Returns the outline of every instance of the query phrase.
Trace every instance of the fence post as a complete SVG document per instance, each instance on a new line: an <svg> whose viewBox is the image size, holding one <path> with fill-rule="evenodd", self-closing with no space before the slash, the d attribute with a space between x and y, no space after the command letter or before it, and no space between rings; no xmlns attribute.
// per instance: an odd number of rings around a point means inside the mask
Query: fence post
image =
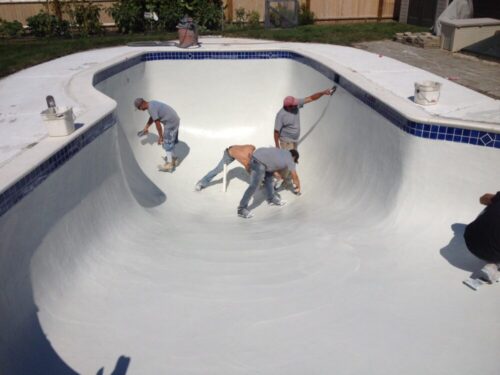
<svg viewBox="0 0 500 375"><path fill-rule="evenodd" d="M378 6L377 21L377 22L381 22L383 14L384 0L379 0Z"/></svg>

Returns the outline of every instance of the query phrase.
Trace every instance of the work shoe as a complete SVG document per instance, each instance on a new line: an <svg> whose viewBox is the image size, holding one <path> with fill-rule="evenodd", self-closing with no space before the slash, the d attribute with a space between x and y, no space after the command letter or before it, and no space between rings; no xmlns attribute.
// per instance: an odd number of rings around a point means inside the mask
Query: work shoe
<svg viewBox="0 0 500 375"><path fill-rule="evenodd" d="M199 182L195 185L195 191L201 191L203 189L203 185Z"/></svg>
<svg viewBox="0 0 500 375"><path fill-rule="evenodd" d="M488 283L492 284L499 281L500 279L500 271L498 270L498 266L495 264L491 263L484 266L481 270L482 278L484 278Z"/></svg>
<svg viewBox="0 0 500 375"><path fill-rule="evenodd" d="M166 172L172 172L174 169L174 164L169 162L168 162L163 165L158 165L159 171Z"/></svg>
<svg viewBox="0 0 500 375"><path fill-rule="evenodd" d="M272 199L268 201L269 205L280 206L282 206L286 204L287 203L286 201L281 199L280 197L275 195Z"/></svg>
<svg viewBox="0 0 500 375"><path fill-rule="evenodd" d="M251 218L253 217L253 213L249 210L246 208L238 208L237 213L239 217L246 218Z"/></svg>

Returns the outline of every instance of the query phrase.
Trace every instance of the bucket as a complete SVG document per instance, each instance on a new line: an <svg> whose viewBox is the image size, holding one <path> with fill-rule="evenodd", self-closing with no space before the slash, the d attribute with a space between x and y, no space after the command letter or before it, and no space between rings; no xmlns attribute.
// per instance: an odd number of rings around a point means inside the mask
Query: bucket
<svg viewBox="0 0 500 375"><path fill-rule="evenodd" d="M414 102L421 105L432 105L437 103L439 99L440 95L440 89L442 84L438 82L430 81L425 81L421 82L415 82Z"/></svg>
<svg viewBox="0 0 500 375"><path fill-rule="evenodd" d="M198 39L197 26L190 17L184 16L180 21L178 25L176 26L178 30L179 43L177 46L181 48L187 48L198 44Z"/></svg>
<svg viewBox="0 0 500 375"><path fill-rule="evenodd" d="M56 137L62 136L66 136L72 133L75 129L74 123L75 117L72 107L57 107L53 108L49 108L41 112L42 117L49 134L49 136Z"/></svg>

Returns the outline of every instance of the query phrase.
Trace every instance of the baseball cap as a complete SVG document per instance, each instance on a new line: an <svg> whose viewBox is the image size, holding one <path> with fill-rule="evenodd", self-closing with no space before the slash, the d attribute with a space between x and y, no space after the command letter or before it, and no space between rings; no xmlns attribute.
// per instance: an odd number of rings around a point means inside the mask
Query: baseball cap
<svg viewBox="0 0 500 375"><path fill-rule="evenodd" d="M145 100L142 98L136 98L134 101L134 107L137 109L139 109L139 107L142 103Z"/></svg>
<svg viewBox="0 0 500 375"><path fill-rule="evenodd" d="M299 102L295 97L291 96L286 96L283 102L283 106L285 107L298 106Z"/></svg>

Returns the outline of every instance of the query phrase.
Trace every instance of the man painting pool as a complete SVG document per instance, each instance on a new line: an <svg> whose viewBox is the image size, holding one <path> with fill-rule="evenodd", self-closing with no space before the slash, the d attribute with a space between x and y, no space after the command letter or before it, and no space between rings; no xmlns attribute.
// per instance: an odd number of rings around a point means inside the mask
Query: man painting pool
<svg viewBox="0 0 500 375"><path fill-rule="evenodd" d="M465 229L464 237L467 247L470 251L474 255L487 263L481 270L482 278L492 284L500 280L500 273L499 269L500 263L500 191L495 194L487 193L480 197L480 203L486 206L480 215L471 223Z"/></svg>
<svg viewBox="0 0 500 375"><path fill-rule="evenodd" d="M297 149L301 129L300 124L300 114L299 109L303 107L304 105L317 100L325 95L333 95L336 89L335 85L333 88L318 92L305 98L297 98L290 96L284 97L283 106L277 114L275 120L274 135L275 147L287 150Z"/></svg>
<svg viewBox="0 0 500 375"><path fill-rule="evenodd" d="M208 186L211 180L218 174L223 171L224 165L230 165L235 159L242 164L247 172L250 172L250 161L256 146L248 144L249 145L235 145L231 146L224 150L223 156L222 158L214 169L210 171L196 184L195 189L196 191L200 191Z"/></svg>
<svg viewBox="0 0 500 375"><path fill-rule="evenodd" d="M298 196L301 192L300 181L296 172L296 168L295 164L298 163L299 155L298 150L284 150L273 147L255 149L250 162L250 184L243 196L238 207L237 212L238 216L245 218L250 218L254 215L248 208L249 201L253 196L262 182L264 182L264 187L267 201L270 205L281 206L287 203L276 194L272 181L274 173L281 170L289 170L291 174L293 181L296 186L294 191Z"/></svg>
<svg viewBox="0 0 500 375"><path fill-rule="evenodd" d="M166 152L166 163L159 167L159 171L172 172L177 164L177 158L175 154L175 146L178 142L178 134L180 119L176 112L173 108L166 104L155 100L147 101L142 98L138 98L134 100L134 107L142 111L147 110L150 116L144 128L140 133L140 135L147 134L150 127L154 122L158 133L158 145L162 145Z"/></svg>

